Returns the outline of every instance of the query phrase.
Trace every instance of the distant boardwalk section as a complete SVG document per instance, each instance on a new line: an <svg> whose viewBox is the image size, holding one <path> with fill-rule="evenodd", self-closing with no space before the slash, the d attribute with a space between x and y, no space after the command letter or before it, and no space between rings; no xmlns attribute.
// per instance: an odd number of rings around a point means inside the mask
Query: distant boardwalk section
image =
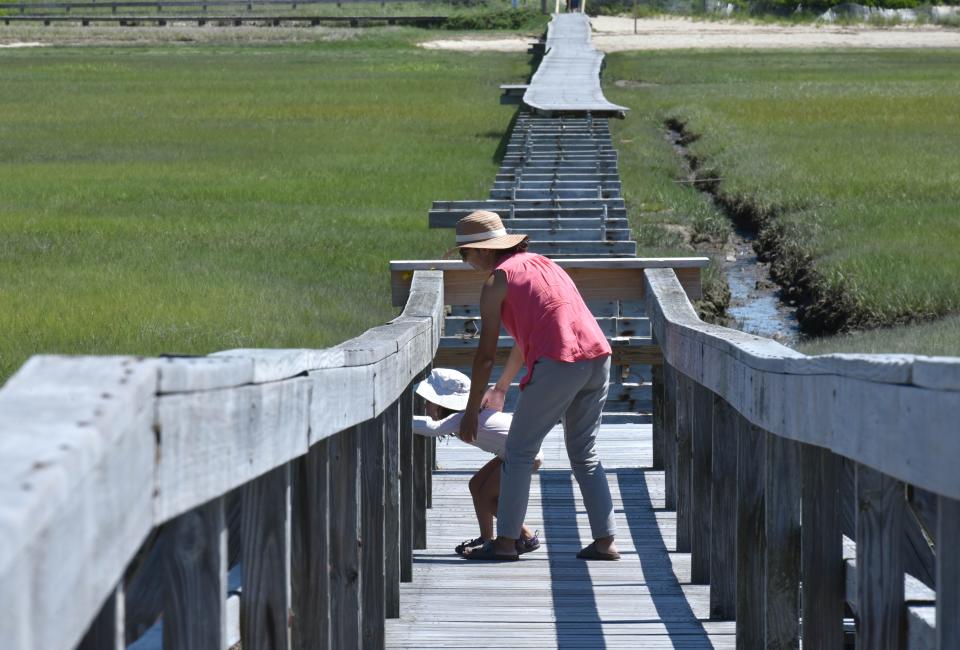
<svg viewBox="0 0 960 650"><path fill-rule="evenodd" d="M556 14L549 25L546 46L546 54L523 97L523 102L538 112L549 114L573 111L623 116L629 108L609 102L604 96L600 86L600 75L604 54L592 47L590 35L590 23L586 14Z"/></svg>

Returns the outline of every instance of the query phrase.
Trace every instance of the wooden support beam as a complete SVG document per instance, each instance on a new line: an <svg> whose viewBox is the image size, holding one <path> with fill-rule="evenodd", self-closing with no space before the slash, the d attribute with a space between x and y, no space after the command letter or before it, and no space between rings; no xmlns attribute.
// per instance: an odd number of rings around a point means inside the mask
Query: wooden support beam
<svg viewBox="0 0 960 650"><path fill-rule="evenodd" d="M677 508L676 489L677 445L677 428L676 424L677 404L677 391L676 372L672 366L664 365L664 418L663 433L665 510L673 510Z"/></svg>
<svg viewBox="0 0 960 650"><path fill-rule="evenodd" d="M766 472L766 432L752 424L742 416L738 416L737 473L737 494L736 581L737 585L736 628L736 648L746 650L752 650L765 647L764 631L766 616L764 609L765 577L764 559L766 550L764 493Z"/></svg>
<svg viewBox="0 0 960 650"><path fill-rule="evenodd" d="M937 573L936 596L936 650L947 650L951 648L960 648L960 501L941 496L938 500L938 506L936 544L937 554L936 561Z"/></svg>
<svg viewBox="0 0 960 650"><path fill-rule="evenodd" d="M168 650L227 650L227 530L225 512L225 499L221 496L170 521L165 530L164 559L161 579L163 583L163 649Z"/></svg>
<svg viewBox="0 0 960 650"><path fill-rule="evenodd" d="M711 466L711 497L710 598L710 618L714 620L734 620L736 616L736 588L737 476L738 414L725 400L715 395L713 401L712 451Z"/></svg>
<svg viewBox="0 0 960 650"><path fill-rule="evenodd" d="M400 399L383 413L384 442L385 446L384 525L385 615L388 618L400 618L401 544L400 473Z"/></svg>
<svg viewBox="0 0 960 650"><path fill-rule="evenodd" d="M904 492L902 483L864 465L856 464L857 521L857 569L858 647L880 650L894 650L901 647L905 639L904 577L900 545L904 514Z"/></svg>
<svg viewBox="0 0 960 650"><path fill-rule="evenodd" d="M294 650L307 650L330 647L330 613L329 474L329 437L311 446L307 454L293 463L292 489L292 537L291 582L293 622L292 646Z"/></svg>
<svg viewBox="0 0 960 650"><path fill-rule="evenodd" d="M691 582L695 584L710 584L711 513L711 493L712 481L711 474L713 413L714 395L710 390L699 384L694 384L691 427L692 457L691 474L692 488L690 514L691 524L690 532L691 552Z"/></svg>
<svg viewBox="0 0 960 650"><path fill-rule="evenodd" d="M246 646L266 650L286 650L290 645L290 515L290 464L286 463L244 485L241 489L242 507L241 560L243 576L243 596L241 600L241 636Z"/></svg>
<svg viewBox="0 0 960 650"><path fill-rule="evenodd" d="M412 565L414 541L414 514L413 457L414 437L412 424L415 381L400 397L400 452L400 529L400 582L412 582Z"/></svg>
<svg viewBox="0 0 960 650"><path fill-rule="evenodd" d="M427 548L427 524L426 520L427 498L427 462L428 458L427 439L423 436L414 436L413 445L413 524L414 533L413 548L418 550Z"/></svg>
<svg viewBox="0 0 960 650"><path fill-rule="evenodd" d="M652 423L652 469L662 470L664 466L664 410L665 406L664 387L664 377L663 366L653 366L651 371L652 377L653 414Z"/></svg>
<svg viewBox="0 0 960 650"><path fill-rule="evenodd" d="M110 595L91 624L76 650L123 650L126 646L124 636L124 610L125 602L122 582Z"/></svg>
<svg viewBox="0 0 960 650"><path fill-rule="evenodd" d="M385 457L384 413L377 417L361 424L359 430L361 453L361 555L362 565L361 576L363 647L375 650L385 647L385 572L384 559L385 545L384 526L385 522L384 501Z"/></svg>
<svg viewBox="0 0 960 650"><path fill-rule="evenodd" d="M766 471L764 496L765 552L764 581L765 642L767 648L799 648L800 634L800 506L801 492L800 443L765 432L766 439Z"/></svg>
<svg viewBox="0 0 960 650"><path fill-rule="evenodd" d="M361 491L360 482L360 455L358 427L352 427L333 437L329 443L330 501L330 602L331 648L362 648L361 613L361 564L360 545L361 539L360 506Z"/></svg>
<svg viewBox="0 0 960 650"><path fill-rule="evenodd" d="M676 437L677 441L676 456L676 551L688 554L691 548L692 500L692 415L694 396L694 383L685 375L676 372Z"/></svg>
<svg viewBox="0 0 960 650"><path fill-rule="evenodd" d="M802 489L801 544L803 640L804 646L826 650L842 650L844 646L843 618L844 612L844 577L842 535L840 528L839 483L842 467L840 458L827 449L811 445L802 445L801 457Z"/></svg>

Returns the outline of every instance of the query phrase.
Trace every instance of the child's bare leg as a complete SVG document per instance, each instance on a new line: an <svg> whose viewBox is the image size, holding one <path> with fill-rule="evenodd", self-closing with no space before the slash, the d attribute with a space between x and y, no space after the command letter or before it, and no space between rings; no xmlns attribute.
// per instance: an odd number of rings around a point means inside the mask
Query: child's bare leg
<svg viewBox="0 0 960 650"><path fill-rule="evenodd" d="M501 461L496 468L489 475L481 487L481 494L484 509L491 513L491 519L496 514L498 506L500 487L500 479L502 463ZM523 523L521 531L522 539L528 539L532 537L535 533Z"/></svg>
<svg viewBox="0 0 960 650"><path fill-rule="evenodd" d="M492 540L495 536L493 519L496 509L491 511L487 505L484 494L484 486L490 482L491 477L495 472L497 489L499 491L500 458L494 458L479 469L470 480L469 486L480 529L480 535L483 539Z"/></svg>

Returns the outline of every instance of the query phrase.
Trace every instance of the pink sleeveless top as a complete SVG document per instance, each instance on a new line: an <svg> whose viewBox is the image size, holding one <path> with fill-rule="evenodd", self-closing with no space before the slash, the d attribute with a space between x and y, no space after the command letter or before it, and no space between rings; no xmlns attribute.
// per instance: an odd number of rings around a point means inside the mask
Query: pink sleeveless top
<svg viewBox="0 0 960 650"><path fill-rule="evenodd" d="M568 274L548 257L529 253L517 253L502 260L496 268L505 272L507 277L507 293L501 307L501 318L505 328L513 337L522 350L527 370L520 386L521 391L532 377L532 368L537 360L544 357L560 362L572 362L592 359L612 354L610 345Z"/></svg>

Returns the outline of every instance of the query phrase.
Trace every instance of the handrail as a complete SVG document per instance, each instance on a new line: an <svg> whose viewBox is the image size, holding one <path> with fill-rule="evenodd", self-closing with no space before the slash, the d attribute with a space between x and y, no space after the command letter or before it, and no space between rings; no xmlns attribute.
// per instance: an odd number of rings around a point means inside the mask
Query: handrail
<svg viewBox="0 0 960 650"><path fill-rule="evenodd" d="M398 3L409 2L414 0L158 0L154 1L146 0L100 0L102 1L77 2L4 3L2 8L22 11L40 9L110 8L123 7L175 7L198 6L208 7L219 6L259 5L280 5L353 4L367 3L372 4Z"/></svg>
<svg viewBox="0 0 960 650"><path fill-rule="evenodd" d="M0 580L0 635L5 649L70 648L77 644L112 593L151 530L242 487L247 490L276 473L271 471L305 455L317 443L347 429L374 420L408 394L411 383L431 361L439 343L443 305L441 273L417 271L407 304L398 319L325 350L230 350L199 358L86 357L34 356L0 390Z"/></svg>
<svg viewBox="0 0 960 650"><path fill-rule="evenodd" d="M691 582L710 585L710 618L736 620L738 645L746 647L797 647L802 633L803 647L843 647L845 602L856 613L858 646L873 648L947 648L960 646L960 475L956 468L960 453L960 358L860 354L804 355L768 339L701 322L672 269L645 269L647 315L665 363L654 371L654 466L665 470L665 507L677 510L676 550L691 553ZM914 577L937 589L935 594Z"/></svg>

